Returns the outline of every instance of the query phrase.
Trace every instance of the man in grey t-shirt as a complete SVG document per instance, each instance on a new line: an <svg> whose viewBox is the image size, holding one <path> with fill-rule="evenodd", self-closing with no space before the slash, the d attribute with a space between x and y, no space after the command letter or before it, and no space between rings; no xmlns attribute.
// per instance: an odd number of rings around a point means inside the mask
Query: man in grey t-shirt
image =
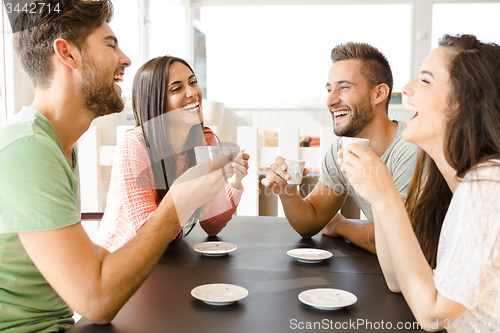
<svg viewBox="0 0 500 333"><path fill-rule="evenodd" d="M402 199L406 199L409 181L413 175L417 148L414 144L403 140L401 134L406 127L406 124L400 122L394 121L397 125L397 131L393 141L380 158L386 165L392 177L398 191ZM373 215L371 209L371 205L358 194L349 182L346 176L341 170L340 166L337 161L337 153L340 148L340 138L337 138L327 152L323 161L320 175L319 182L340 194L346 193L352 197L369 221L373 223ZM329 230L324 230L325 235Z"/></svg>
<svg viewBox="0 0 500 333"><path fill-rule="evenodd" d="M363 43L349 43L339 45L332 50L331 56L333 63L329 73L326 87L328 92L327 105L334 121L334 133L338 136L365 138L370 140L369 148L386 164L394 180L402 199L406 199L408 183L413 175L417 152L416 146L401 139L401 133L407 125L392 121L388 117L388 107L393 85L392 73L388 62L384 55L373 46ZM287 219L293 228L303 237L310 237L321 231L328 236L341 236L372 253L376 253L374 229L373 223L362 225L349 221L341 215L339 211L348 195L352 196L369 220L373 222L373 217L370 205L357 194L348 181L337 162L339 145L338 139L325 156L319 181L313 190L306 198L301 198L296 185L289 185L286 181L290 178L285 161L282 157L277 157L266 176L262 181L263 185L280 196ZM304 175L309 172L306 168Z"/></svg>

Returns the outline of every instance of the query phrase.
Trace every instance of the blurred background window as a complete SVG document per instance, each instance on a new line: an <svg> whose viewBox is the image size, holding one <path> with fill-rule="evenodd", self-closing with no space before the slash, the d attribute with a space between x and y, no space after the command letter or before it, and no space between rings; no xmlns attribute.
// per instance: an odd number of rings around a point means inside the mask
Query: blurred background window
<svg viewBox="0 0 500 333"><path fill-rule="evenodd" d="M6 108L7 103L6 98L5 83L6 85L6 73L5 50L5 36L7 28L9 22L5 12L5 8L2 1L2 7L0 8L1 12L0 17L1 22L0 29L1 29L0 34L0 124L7 119Z"/></svg>
<svg viewBox="0 0 500 333"><path fill-rule="evenodd" d="M125 72L124 81L120 85L122 89L122 97L125 97L127 101L131 101L133 78L137 70L141 65L141 50L139 20L139 2L136 0L120 0L114 2L114 15L112 20L110 26L118 39L118 43L121 49L131 60L131 66L126 69Z"/></svg>
<svg viewBox="0 0 500 333"><path fill-rule="evenodd" d="M412 77L411 70L414 66L415 51L437 46L439 38L444 34L471 33L486 41L500 43L500 19L500 1L445 1L435 0L423 5L419 0L402 1L398 4L387 4L387 1L353 4L308 5L309 1L293 1L294 5L226 5L234 2L219 0L114 0L115 14L111 26L118 38L121 47L132 61L132 66L127 69L122 87L127 106L125 113L131 115L131 95L133 78L138 68L145 62L154 57L168 54L184 58L193 65L206 99L223 102L227 106L251 108L255 107L324 106L326 95L325 85L328 71L331 65L330 50L338 44L349 41L366 42L378 47L388 58L394 74L394 91L398 92ZM13 58L12 35L5 37L5 25L9 25L2 0L2 33L0 37L0 123L15 113L32 98L27 78L20 78L22 70ZM430 43L412 48L412 39L431 36ZM416 17L412 10L413 6L426 9ZM419 30L413 31L416 22L420 22ZM236 4L245 4L244 0Z"/></svg>
<svg viewBox="0 0 500 333"><path fill-rule="evenodd" d="M500 3L448 3L444 4L433 4L432 34L432 48L437 47L439 39L445 34L474 34L480 39L487 42L492 42L500 44L500 22L499 18L500 12Z"/></svg>
<svg viewBox="0 0 500 333"><path fill-rule="evenodd" d="M392 67L394 78L394 91L400 91L402 86L410 79L411 43L411 4L399 5L311 5L289 6L211 6L201 7L200 21L202 29L206 36L207 80L208 99L223 101L227 104L240 106L299 105L324 105L326 94L325 87L328 71L331 66L330 53L334 46L348 41L365 42L375 46L386 55Z"/></svg>

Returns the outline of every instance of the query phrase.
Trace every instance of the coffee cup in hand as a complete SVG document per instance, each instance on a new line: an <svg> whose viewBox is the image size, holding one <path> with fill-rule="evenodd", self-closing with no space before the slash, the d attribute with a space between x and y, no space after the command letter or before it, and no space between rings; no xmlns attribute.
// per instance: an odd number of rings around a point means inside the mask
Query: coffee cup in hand
<svg viewBox="0 0 500 333"><path fill-rule="evenodd" d="M368 139L359 138L349 137L341 137L341 147L343 154L347 153L348 151L347 146L352 143L355 143L359 145L365 149L367 149L369 145L370 140Z"/></svg>
<svg viewBox="0 0 500 333"><path fill-rule="evenodd" d="M197 164L198 165L202 164L202 163L215 158L219 152L219 148L214 146L198 146L194 148L195 156Z"/></svg>
<svg viewBox="0 0 500 333"><path fill-rule="evenodd" d="M287 171L290 175L290 179L288 180L288 184L296 185L300 185L302 181L304 168L305 166L305 161L303 160L284 160L287 165Z"/></svg>
<svg viewBox="0 0 500 333"><path fill-rule="evenodd" d="M220 153L227 155L229 155L229 153L227 152L231 151L233 158L237 157L241 151L242 152L244 151L237 145L232 145L223 143L220 147Z"/></svg>

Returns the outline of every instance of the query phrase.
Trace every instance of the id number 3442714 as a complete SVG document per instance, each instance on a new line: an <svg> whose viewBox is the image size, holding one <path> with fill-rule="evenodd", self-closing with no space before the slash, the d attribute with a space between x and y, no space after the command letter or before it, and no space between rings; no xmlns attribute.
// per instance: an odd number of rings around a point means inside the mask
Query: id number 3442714
<svg viewBox="0 0 500 333"><path fill-rule="evenodd" d="M13 3L5 3L6 11L8 15L14 12L19 14L19 13L23 12L31 14L41 13L45 9L49 12L55 12L59 13L61 11L59 3L53 4L47 3L24 3L24 4L17 2L18 3L11 2Z"/></svg>

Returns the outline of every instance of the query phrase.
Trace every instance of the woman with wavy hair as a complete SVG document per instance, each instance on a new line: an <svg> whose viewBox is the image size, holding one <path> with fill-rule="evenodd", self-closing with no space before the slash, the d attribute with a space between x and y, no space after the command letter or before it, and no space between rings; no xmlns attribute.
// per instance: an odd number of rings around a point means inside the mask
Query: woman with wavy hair
<svg viewBox="0 0 500 333"><path fill-rule="evenodd" d="M371 203L375 218L375 232L378 257L389 287L393 291L401 291L418 321L429 331L445 328L450 331L477 332L496 332L500 325L500 152L500 46L481 42L471 35L453 36L446 35L440 42L440 46L429 54L422 66L420 76L405 86L402 91L408 98L407 108L415 113L408 123L402 137L422 148L405 207L397 192L384 164L373 153L353 144L348 146L349 152L339 156L343 159L342 168L352 183L357 185L361 195Z"/></svg>
<svg viewBox="0 0 500 333"><path fill-rule="evenodd" d="M137 234L148 221L176 179L196 164L194 146L217 145L215 134L208 128L203 126L202 99L202 91L189 64L182 59L170 56L163 56L148 61L138 71L134 79L132 104L137 127L125 133L117 148L114 160L106 209L94 242L113 252ZM216 235L226 226L236 209L243 191L241 180L247 173L249 155L241 152L230 166L228 181L222 191L210 202L192 212L179 224L185 228L178 230L177 239L188 234L198 221L208 235Z"/></svg>

